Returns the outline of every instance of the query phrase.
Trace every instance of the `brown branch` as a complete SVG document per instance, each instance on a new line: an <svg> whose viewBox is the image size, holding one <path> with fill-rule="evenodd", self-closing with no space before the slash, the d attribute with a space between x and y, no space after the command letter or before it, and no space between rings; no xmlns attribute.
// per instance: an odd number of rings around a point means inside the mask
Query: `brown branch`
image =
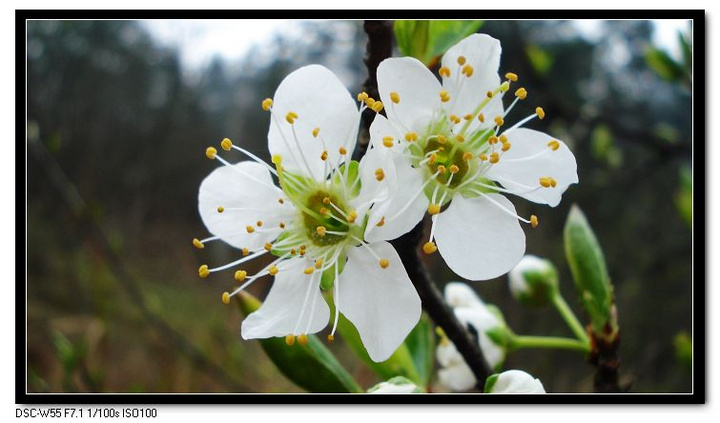
<svg viewBox="0 0 720 423"><path fill-rule="evenodd" d="M619 384L619 371L620 361L617 352L620 340L620 336L617 332L611 336L599 336L591 330L590 332L591 342L591 350L589 362L597 368L594 377L594 389L596 393L615 393L626 392L630 386L621 388ZM611 329L606 332L610 333Z"/></svg>

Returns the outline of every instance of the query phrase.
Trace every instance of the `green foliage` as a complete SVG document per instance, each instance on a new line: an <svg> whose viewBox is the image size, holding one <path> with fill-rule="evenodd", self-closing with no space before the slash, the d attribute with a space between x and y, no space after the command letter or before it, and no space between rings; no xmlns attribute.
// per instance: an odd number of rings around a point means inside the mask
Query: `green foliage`
<svg viewBox="0 0 720 423"><path fill-rule="evenodd" d="M491 393L499 377L499 373L498 375L497 373L490 376L486 379L486 382L484 388L484 393Z"/></svg>
<svg viewBox="0 0 720 423"><path fill-rule="evenodd" d="M692 171L688 165L680 167L679 176L680 184L675 197L675 204L679 214L686 225L690 228L692 228L692 198L693 194L692 189Z"/></svg>
<svg viewBox="0 0 720 423"><path fill-rule="evenodd" d="M596 159L606 164L612 168L617 168L622 164L623 158L622 152L615 144L612 131L608 125L600 124L593 129L591 136L591 152Z"/></svg>
<svg viewBox="0 0 720 423"><path fill-rule="evenodd" d="M304 346L297 343L291 347L287 345L284 338L276 337L258 340L264 351L280 372L297 385L311 392L363 392L359 385L315 335L308 335L308 344ZM238 297L241 312L246 316L261 307L261 302L249 294L243 292Z"/></svg>
<svg viewBox="0 0 720 423"><path fill-rule="evenodd" d="M535 45L530 44L525 49L528 60L533 69L538 75L545 76L551 70L554 63L554 57L550 53Z"/></svg>
<svg viewBox="0 0 720 423"><path fill-rule="evenodd" d="M665 51L654 47L649 48L645 54L645 59L648 66L657 74L664 79L673 83L682 82L688 82L691 80L692 68L692 48L690 39L685 33L678 31L678 39L681 50L682 59L676 60Z"/></svg>
<svg viewBox="0 0 720 423"><path fill-rule="evenodd" d="M442 55L452 46L469 35L476 32L482 25L483 21L458 21L436 20L431 21L421 20L400 20L394 22L394 32L397 45L402 55L415 57L429 67L436 63L438 57Z"/></svg>
<svg viewBox="0 0 720 423"><path fill-rule="evenodd" d="M673 342L675 350L675 356L678 363L688 370L692 369L692 339L690 334L685 331L681 331L675 335Z"/></svg>
<svg viewBox="0 0 720 423"><path fill-rule="evenodd" d="M413 361L414 366L418 374L421 386L427 386L431 377L434 364L435 338L432 324L427 315L423 314L420 320L413 330L409 334L405 342Z"/></svg>
<svg viewBox="0 0 720 423"><path fill-rule="evenodd" d="M612 314L613 300L613 291L603 253L595 235L585 216L578 206L573 204L566 222L564 232L564 239L566 256L573 275L576 289L583 307L589 316L594 330L598 336L610 336L616 334L617 324Z"/></svg>

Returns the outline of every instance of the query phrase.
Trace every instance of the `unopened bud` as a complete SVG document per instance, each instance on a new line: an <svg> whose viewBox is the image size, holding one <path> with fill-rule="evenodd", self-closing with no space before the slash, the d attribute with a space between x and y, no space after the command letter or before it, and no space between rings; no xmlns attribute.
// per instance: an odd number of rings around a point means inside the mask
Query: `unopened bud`
<svg viewBox="0 0 720 423"><path fill-rule="evenodd" d="M514 298L521 303L527 305L537 307L541 307L550 303L553 296L556 295L558 288L558 276L557 271L552 263L548 260L530 255L525 255L515 268L510 271L508 276L510 290Z"/></svg>

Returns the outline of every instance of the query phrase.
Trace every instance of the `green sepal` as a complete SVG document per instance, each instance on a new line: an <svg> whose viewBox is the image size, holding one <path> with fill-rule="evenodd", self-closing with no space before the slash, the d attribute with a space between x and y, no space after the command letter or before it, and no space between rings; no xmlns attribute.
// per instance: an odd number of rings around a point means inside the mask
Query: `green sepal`
<svg viewBox="0 0 720 423"><path fill-rule="evenodd" d="M488 377L486 380L484 388L484 393L491 393L500 375L496 373Z"/></svg>
<svg viewBox="0 0 720 423"><path fill-rule="evenodd" d="M338 275L341 274L344 269L346 261L346 254L342 253L338 258L335 265L328 269L323 272L321 276L321 282L320 286L322 290L328 290L332 289L334 285L335 275L335 267L338 266Z"/></svg>
<svg viewBox="0 0 720 423"><path fill-rule="evenodd" d="M566 257L572 272L576 290L580 298L581 303L590 318L594 332L600 337L611 338L616 334L617 326L613 311L613 291L603 253L595 235L581 210L577 206L573 205L568 216L564 230L564 237Z"/></svg>
<svg viewBox="0 0 720 423"><path fill-rule="evenodd" d="M294 247L290 246L285 246L287 247L277 248L273 247L270 252L273 256L280 257L288 253ZM277 238L274 242L274 244L280 244L282 241L291 236L291 233L287 232L288 231L283 231Z"/></svg>
<svg viewBox="0 0 720 423"><path fill-rule="evenodd" d="M297 342L292 346L286 345L285 339L276 337L258 340L263 350L269 358L283 375L300 387L310 392L348 392L352 393L365 392L334 356L315 335L309 335L307 345L303 346ZM241 312L246 316L259 308L262 304L258 299L242 291L237 297Z"/></svg>
<svg viewBox="0 0 720 423"><path fill-rule="evenodd" d="M338 332L346 343L362 361L366 363L379 377L385 380L397 376L402 376L409 379L418 385L422 385L422 381L418 372L414 365L410 351L405 343L401 344L399 348L386 360L382 362L376 362L371 359L364 346L357 330L354 325L341 314L338 323Z"/></svg>
<svg viewBox="0 0 720 423"><path fill-rule="evenodd" d="M421 319L405 340L405 342L412 358L414 366L418 374L422 386L428 386L434 365L435 341L436 339L431 322L425 313L423 313Z"/></svg>
<svg viewBox="0 0 720 423"><path fill-rule="evenodd" d="M289 172L285 169L278 173L281 175L279 179L282 191L290 198L302 199L312 189L309 187L314 187L318 184L314 179Z"/></svg>
<svg viewBox="0 0 720 423"><path fill-rule="evenodd" d="M429 67L435 64L439 56L443 55L448 49L480 28L483 23L482 21L461 20L399 20L394 22L394 32L398 48L403 56L415 57Z"/></svg>
<svg viewBox="0 0 720 423"><path fill-rule="evenodd" d="M350 188L349 197L354 198L359 194L361 187L361 183L359 173L359 162L352 160L348 164L347 176L345 172L346 163L342 164L338 169L333 176L332 181L333 186L339 190L344 191L342 186L345 179L346 188ZM340 172L342 175L342 180L339 174Z"/></svg>

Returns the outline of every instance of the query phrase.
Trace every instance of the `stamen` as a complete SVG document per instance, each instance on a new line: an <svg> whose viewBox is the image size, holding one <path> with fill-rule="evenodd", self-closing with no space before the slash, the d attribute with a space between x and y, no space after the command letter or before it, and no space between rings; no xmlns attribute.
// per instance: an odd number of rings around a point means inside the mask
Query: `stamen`
<svg viewBox="0 0 720 423"><path fill-rule="evenodd" d="M518 88L515 92L515 95L518 99L523 100L527 97L528 94L525 88L521 87L522 88Z"/></svg>
<svg viewBox="0 0 720 423"><path fill-rule="evenodd" d="M230 296L229 292L223 292L221 297L222 301L225 305L228 305L230 302Z"/></svg>
<svg viewBox="0 0 720 423"><path fill-rule="evenodd" d="M393 147L394 143L394 138L391 136L387 136L383 138L383 145L388 148L389 148Z"/></svg>
<svg viewBox="0 0 720 423"><path fill-rule="evenodd" d="M496 126L500 127L501 126L504 124L504 120L502 116L496 116L494 120L496 124Z"/></svg>
<svg viewBox="0 0 720 423"><path fill-rule="evenodd" d="M504 144L503 145L501 149L504 152L508 151L511 147L511 143L508 142Z"/></svg>
<svg viewBox="0 0 720 423"><path fill-rule="evenodd" d="M518 78L518 77L515 73L509 72L505 74L505 78L513 82L517 82Z"/></svg>
<svg viewBox="0 0 720 423"><path fill-rule="evenodd" d="M539 224L539 223L538 219L536 215L531 215L530 219L530 223L532 228L536 228Z"/></svg>
<svg viewBox="0 0 720 423"><path fill-rule="evenodd" d="M489 162L493 164L495 164L499 162L499 157L498 153L494 153L496 152L490 154Z"/></svg>
<svg viewBox="0 0 720 423"><path fill-rule="evenodd" d="M273 100L269 98L267 98L262 101L262 109L265 111L269 111L270 109L273 105Z"/></svg>
<svg viewBox="0 0 720 423"><path fill-rule="evenodd" d="M560 146L559 142L556 140L551 140L547 145L554 151L558 150Z"/></svg>
<svg viewBox="0 0 720 423"><path fill-rule="evenodd" d="M450 75L451 73L449 68L447 67L441 67L438 71L439 75L445 77L450 77Z"/></svg>
<svg viewBox="0 0 720 423"><path fill-rule="evenodd" d="M315 269L314 267L309 267L305 269L304 272L307 275L309 275L313 273Z"/></svg>
<svg viewBox="0 0 720 423"><path fill-rule="evenodd" d="M510 86L508 81L505 81L500 85L499 90L504 93L505 91L506 93L509 89L509 85Z"/></svg>
<svg viewBox="0 0 720 423"><path fill-rule="evenodd" d="M469 65L465 65L462 69L462 74L466 75L468 78L472 76L474 71L473 67Z"/></svg>
<svg viewBox="0 0 720 423"><path fill-rule="evenodd" d="M447 102L450 100L450 96L448 92L446 91L440 91L439 95L442 102Z"/></svg>
<svg viewBox="0 0 720 423"><path fill-rule="evenodd" d="M217 212L219 213L223 213L225 209L224 207L220 206L217 207Z"/></svg>
<svg viewBox="0 0 720 423"><path fill-rule="evenodd" d="M457 61L457 63L461 66L465 64L466 63L466 59L465 57L461 55L462 56L458 56Z"/></svg>
<svg viewBox="0 0 720 423"><path fill-rule="evenodd" d="M359 102L362 102L369 98L368 94L365 92L360 92L362 93L358 94L357 98Z"/></svg>
<svg viewBox="0 0 720 423"><path fill-rule="evenodd" d="M285 342L287 346L293 346L295 343L295 336L291 334L290 334L285 337Z"/></svg>
<svg viewBox="0 0 720 423"><path fill-rule="evenodd" d="M388 259L380 259L379 262L380 267L384 269L388 267L389 265L390 264Z"/></svg>
<svg viewBox="0 0 720 423"><path fill-rule="evenodd" d="M323 151L320 158L321 158L322 161L326 161L328 157L328 153L327 151Z"/></svg>
<svg viewBox="0 0 720 423"><path fill-rule="evenodd" d="M473 159L473 153L469 152L465 152L462 157L464 161L469 161Z"/></svg>
<svg viewBox="0 0 720 423"><path fill-rule="evenodd" d="M233 144L231 140L227 138L224 138L221 142L221 147L226 151L230 151L232 148Z"/></svg>
<svg viewBox="0 0 720 423"><path fill-rule="evenodd" d="M316 229L317 234L322 237L324 237L327 232L327 229L323 226L318 226Z"/></svg>
<svg viewBox="0 0 720 423"><path fill-rule="evenodd" d="M422 247L424 252L429 255L437 251L437 247L434 242L430 241L428 241Z"/></svg>
<svg viewBox="0 0 720 423"><path fill-rule="evenodd" d="M454 164L450 166L449 170L451 174L455 174L459 171L459 167L456 165Z"/></svg>
<svg viewBox="0 0 720 423"><path fill-rule="evenodd" d="M385 217L383 216L380 221L375 225L378 227L382 227L385 223Z"/></svg>
<svg viewBox="0 0 720 423"><path fill-rule="evenodd" d="M198 271L200 278L202 278L204 279L208 277L210 273L207 265L205 264L204 264L200 266Z"/></svg>
<svg viewBox="0 0 720 423"><path fill-rule="evenodd" d="M465 140L464 136L463 136L459 134L457 135L456 136L456 140L460 143L464 142Z"/></svg>
<svg viewBox="0 0 720 423"><path fill-rule="evenodd" d="M545 115L545 114L544 110L540 107L537 107L535 111L537 116L538 116L540 120L544 119Z"/></svg>
<svg viewBox="0 0 720 423"><path fill-rule="evenodd" d="M204 244L199 240L196 238L194 238L192 242L194 246L198 249L202 249L204 248Z"/></svg>
<svg viewBox="0 0 720 423"><path fill-rule="evenodd" d="M394 104L398 104L400 101L400 97L397 92L391 92L390 95L391 100Z"/></svg>
<svg viewBox="0 0 720 423"><path fill-rule="evenodd" d="M382 102L380 101L376 101L371 107L371 109L377 113L379 113L383 108L384 107Z"/></svg>
<svg viewBox="0 0 720 423"><path fill-rule="evenodd" d="M246 225L246 230L248 234L250 234L254 232L255 230L252 226L248 225L247 227Z"/></svg>
<svg viewBox="0 0 720 423"><path fill-rule="evenodd" d="M479 112L478 117L479 122L484 123L485 119L484 114Z"/></svg>
<svg viewBox="0 0 720 423"><path fill-rule="evenodd" d="M245 280L247 276L247 272L244 270L239 270L234 273L234 278L237 282L241 282Z"/></svg>
<svg viewBox="0 0 720 423"><path fill-rule="evenodd" d="M375 177L377 181L381 181L383 180L385 176L384 172L382 168L378 168L375 172Z"/></svg>
<svg viewBox="0 0 720 423"><path fill-rule="evenodd" d="M341 156L343 156L347 154L347 151L345 147L341 146L338 151Z"/></svg>
<svg viewBox="0 0 720 423"><path fill-rule="evenodd" d="M208 147L206 150L206 157L212 160L216 158L217 150L213 147Z"/></svg>
<svg viewBox="0 0 720 423"><path fill-rule="evenodd" d="M409 142L413 142L417 140L418 138L418 134L414 132L407 132L405 136L405 140Z"/></svg>
<svg viewBox="0 0 720 423"><path fill-rule="evenodd" d="M277 274L279 271L278 267L277 267L273 265L268 269L268 273L273 276Z"/></svg>
<svg viewBox="0 0 720 423"><path fill-rule="evenodd" d="M297 337L298 343L302 346L306 346L308 342L308 339L306 334L302 334Z"/></svg>

